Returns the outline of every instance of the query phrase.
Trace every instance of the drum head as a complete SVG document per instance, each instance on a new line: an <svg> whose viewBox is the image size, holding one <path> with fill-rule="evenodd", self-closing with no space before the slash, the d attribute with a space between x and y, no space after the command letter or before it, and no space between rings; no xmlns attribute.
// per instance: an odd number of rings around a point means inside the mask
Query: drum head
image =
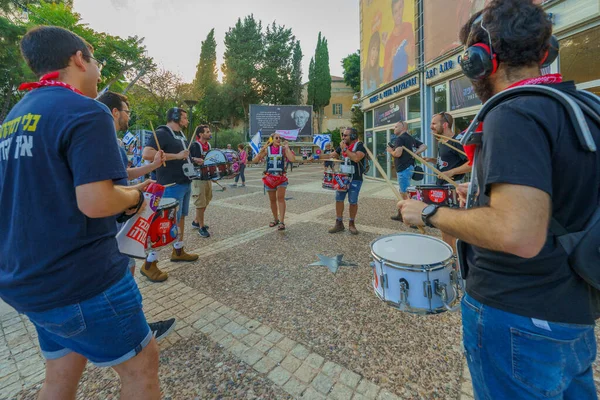
<svg viewBox="0 0 600 400"><path fill-rule="evenodd" d="M222 151L218 150L210 150L206 155L204 159L204 165L213 165L217 164L228 163L229 162L225 155Z"/></svg>
<svg viewBox="0 0 600 400"><path fill-rule="evenodd" d="M453 253L451 247L441 240L432 237L416 234L394 234L381 237L371 243L372 252L380 258L389 262L406 265L432 265L440 263L450 258Z"/></svg>
<svg viewBox="0 0 600 400"><path fill-rule="evenodd" d="M172 198L163 198L165 197L161 198L159 205L157 209L158 210L166 209L174 207L178 205L178 201L176 199Z"/></svg>

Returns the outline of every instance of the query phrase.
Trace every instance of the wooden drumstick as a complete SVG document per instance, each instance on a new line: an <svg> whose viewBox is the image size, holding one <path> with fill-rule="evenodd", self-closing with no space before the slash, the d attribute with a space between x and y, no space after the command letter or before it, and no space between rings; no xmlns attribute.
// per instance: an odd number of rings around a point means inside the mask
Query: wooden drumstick
<svg viewBox="0 0 600 400"><path fill-rule="evenodd" d="M438 138L438 141L439 143L444 145L465 156L467 157L467 154L463 151L451 145L445 141L441 139ZM438 136L437 134L436 136Z"/></svg>
<svg viewBox="0 0 600 400"><path fill-rule="evenodd" d="M157 147L158 151L161 151L160 145L155 131L152 123L150 122L151 127L153 134ZM163 161L163 167L166 167L166 162Z"/></svg>
<svg viewBox="0 0 600 400"><path fill-rule="evenodd" d="M432 165L416 154L410 150L403 146L402 147L403 151L404 151L408 152L411 156L430 168L431 169L441 178L443 179L452 185L457 189L459 185L447 175L437 169Z"/></svg>
<svg viewBox="0 0 600 400"><path fill-rule="evenodd" d="M176 183L169 183L171 184L164 185L162 186L166 188L169 187L176 185Z"/></svg>
<svg viewBox="0 0 600 400"><path fill-rule="evenodd" d="M461 141L458 140L453 138L446 137L446 136L434 133L431 133L438 138L442 138L446 140L460 144L462 144Z"/></svg>
<svg viewBox="0 0 600 400"><path fill-rule="evenodd" d="M384 178L386 182L399 201L405 200L400 193L392 183L386 173L378 162L378 161L373 155L369 148L366 145L365 148L369 156L374 163L375 166L380 173ZM421 234L425 234L424 228L420 226L417 226Z"/></svg>
<svg viewBox="0 0 600 400"><path fill-rule="evenodd" d="M188 146L187 150L190 151L191 147L191 146L195 141L194 139L193 141L193 137L190 141L189 145Z"/></svg>

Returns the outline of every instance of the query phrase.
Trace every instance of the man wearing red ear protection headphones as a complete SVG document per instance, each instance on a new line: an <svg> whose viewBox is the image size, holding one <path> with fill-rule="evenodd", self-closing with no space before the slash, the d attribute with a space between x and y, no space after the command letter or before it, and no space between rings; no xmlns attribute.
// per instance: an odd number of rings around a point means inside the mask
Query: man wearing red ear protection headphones
<svg viewBox="0 0 600 400"><path fill-rule="evenodd" d="M587 111L573 121L563 103L556 98L530 90L502 100L492 108L484 106L483 129L477 149L471 185L479 190L470 192L468 209L453 209L428 205L412 200L401 201L398 205L406 224L434 226L460 239L458 250L467 289L462 301L463 341L476 399L597 399L592 367L596 354L594 326L600 310L599 293L575 272L554 228L556 222L568 232L582 232L598 207L600 196L600 152L582 147L576 128L584 124L589 128L592 144L600 145L600 126ZM461 65L483 103L509 88L525 85L545 85L574 99L588 96L576 90L574 82L563 82L559 74L541 75L540 67L556 59L551 23L543 9L529 0L493 0L482 12L474 15L461 30L460 39L466 48ZM600 107L600 98L589 98Z"/></svg>

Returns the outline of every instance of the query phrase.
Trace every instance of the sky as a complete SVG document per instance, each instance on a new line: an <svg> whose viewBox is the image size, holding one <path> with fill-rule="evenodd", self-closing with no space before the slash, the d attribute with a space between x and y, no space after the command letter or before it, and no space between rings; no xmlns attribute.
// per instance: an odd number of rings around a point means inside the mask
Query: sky
<svg viewBox="0 0 600 400"><path fill-rule="evenodd" d="M132 36L144 37L149 56L153 57L157 64L181 76L186 83L194 79L202 42L213 27L217 44L217 62L219 69L222 62L224 36L229 28L235 25L237 19L252 14L266 26L274 21L291 29L302 46L304 82L308 80L308 66L315 51L319 30L328 39L331 75L342 76L341 59L360 49L359 0L153 0L74 0L74 9L81 15L83 23L87 23L94 30L123 37Z"/></svg>

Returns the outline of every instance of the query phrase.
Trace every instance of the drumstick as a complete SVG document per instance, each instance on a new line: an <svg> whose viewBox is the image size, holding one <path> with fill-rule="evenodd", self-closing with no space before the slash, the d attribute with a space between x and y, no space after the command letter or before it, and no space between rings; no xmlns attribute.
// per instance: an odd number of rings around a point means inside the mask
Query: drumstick
<svg viewBox="0 0 600 400"><path fill-rule="evenodd" d="M150 122L151 127L153 134L157 147L158 151L161 151L160 145L155 131L152 123ZM163 167L166 167L166 162L163 161Z"/></svg>
<svg viewBox="0 0 600 400"><path fill-rule="evenodd" d="M195 142L193 139L191 139L187 149L189 151L191 149L191 145Z"/></svg>
<svg viewBox="0 0 600 400"><path fill-rule="evenodd" d="M415 171L414 174L421 174L434 177L439 177L438 175L430 173L425 172Z"/></svg>
<svg viewBox="0 0 600 400"><path fill-rule="evenodd" d="M431 133L438 138L442 138L446 140L454 142L460 144L462 144L461 141L460 141L456 139L446 137L446 136L434 133Z"/></svg>
<svg viewBox="0 0 600 400"><path fill-rule="evenodd" d="M384 178L386 182L393 192L399 201L405 200L400 193L392 183L388 177L386 173L378 162L378 161L373 155L369 148L366 145L365 148L369 156L374 163L375 166L380 173ZM425 234L424 228L418 225L418 228L421 234Z"/></svg>
<svg viewBox="0 0 600 400"><path fill-rule="evenodd" d="M402 146L403 151L407 152L416 159L434 171L438 176L446 181L452 185L457 189L459 185L447 175L437 169L432 165L416 154L408 149L406 147Z"/></svg>
<svg viewBox="0 0 600 400"><path fill-rule="evenodd" d="M448 143L447 143L441 139L438 139L438 141L439 143L444 145L465 156L467 156L467 154L463 151L453 146Z"/></svg>
<svg viewBox="0 0 600 400"><path fill-rule="evenodd" d="M176 183L169 183L171 184L163 185L163 187L166 187L164 188L169 187L176 185Z"/></svg>

